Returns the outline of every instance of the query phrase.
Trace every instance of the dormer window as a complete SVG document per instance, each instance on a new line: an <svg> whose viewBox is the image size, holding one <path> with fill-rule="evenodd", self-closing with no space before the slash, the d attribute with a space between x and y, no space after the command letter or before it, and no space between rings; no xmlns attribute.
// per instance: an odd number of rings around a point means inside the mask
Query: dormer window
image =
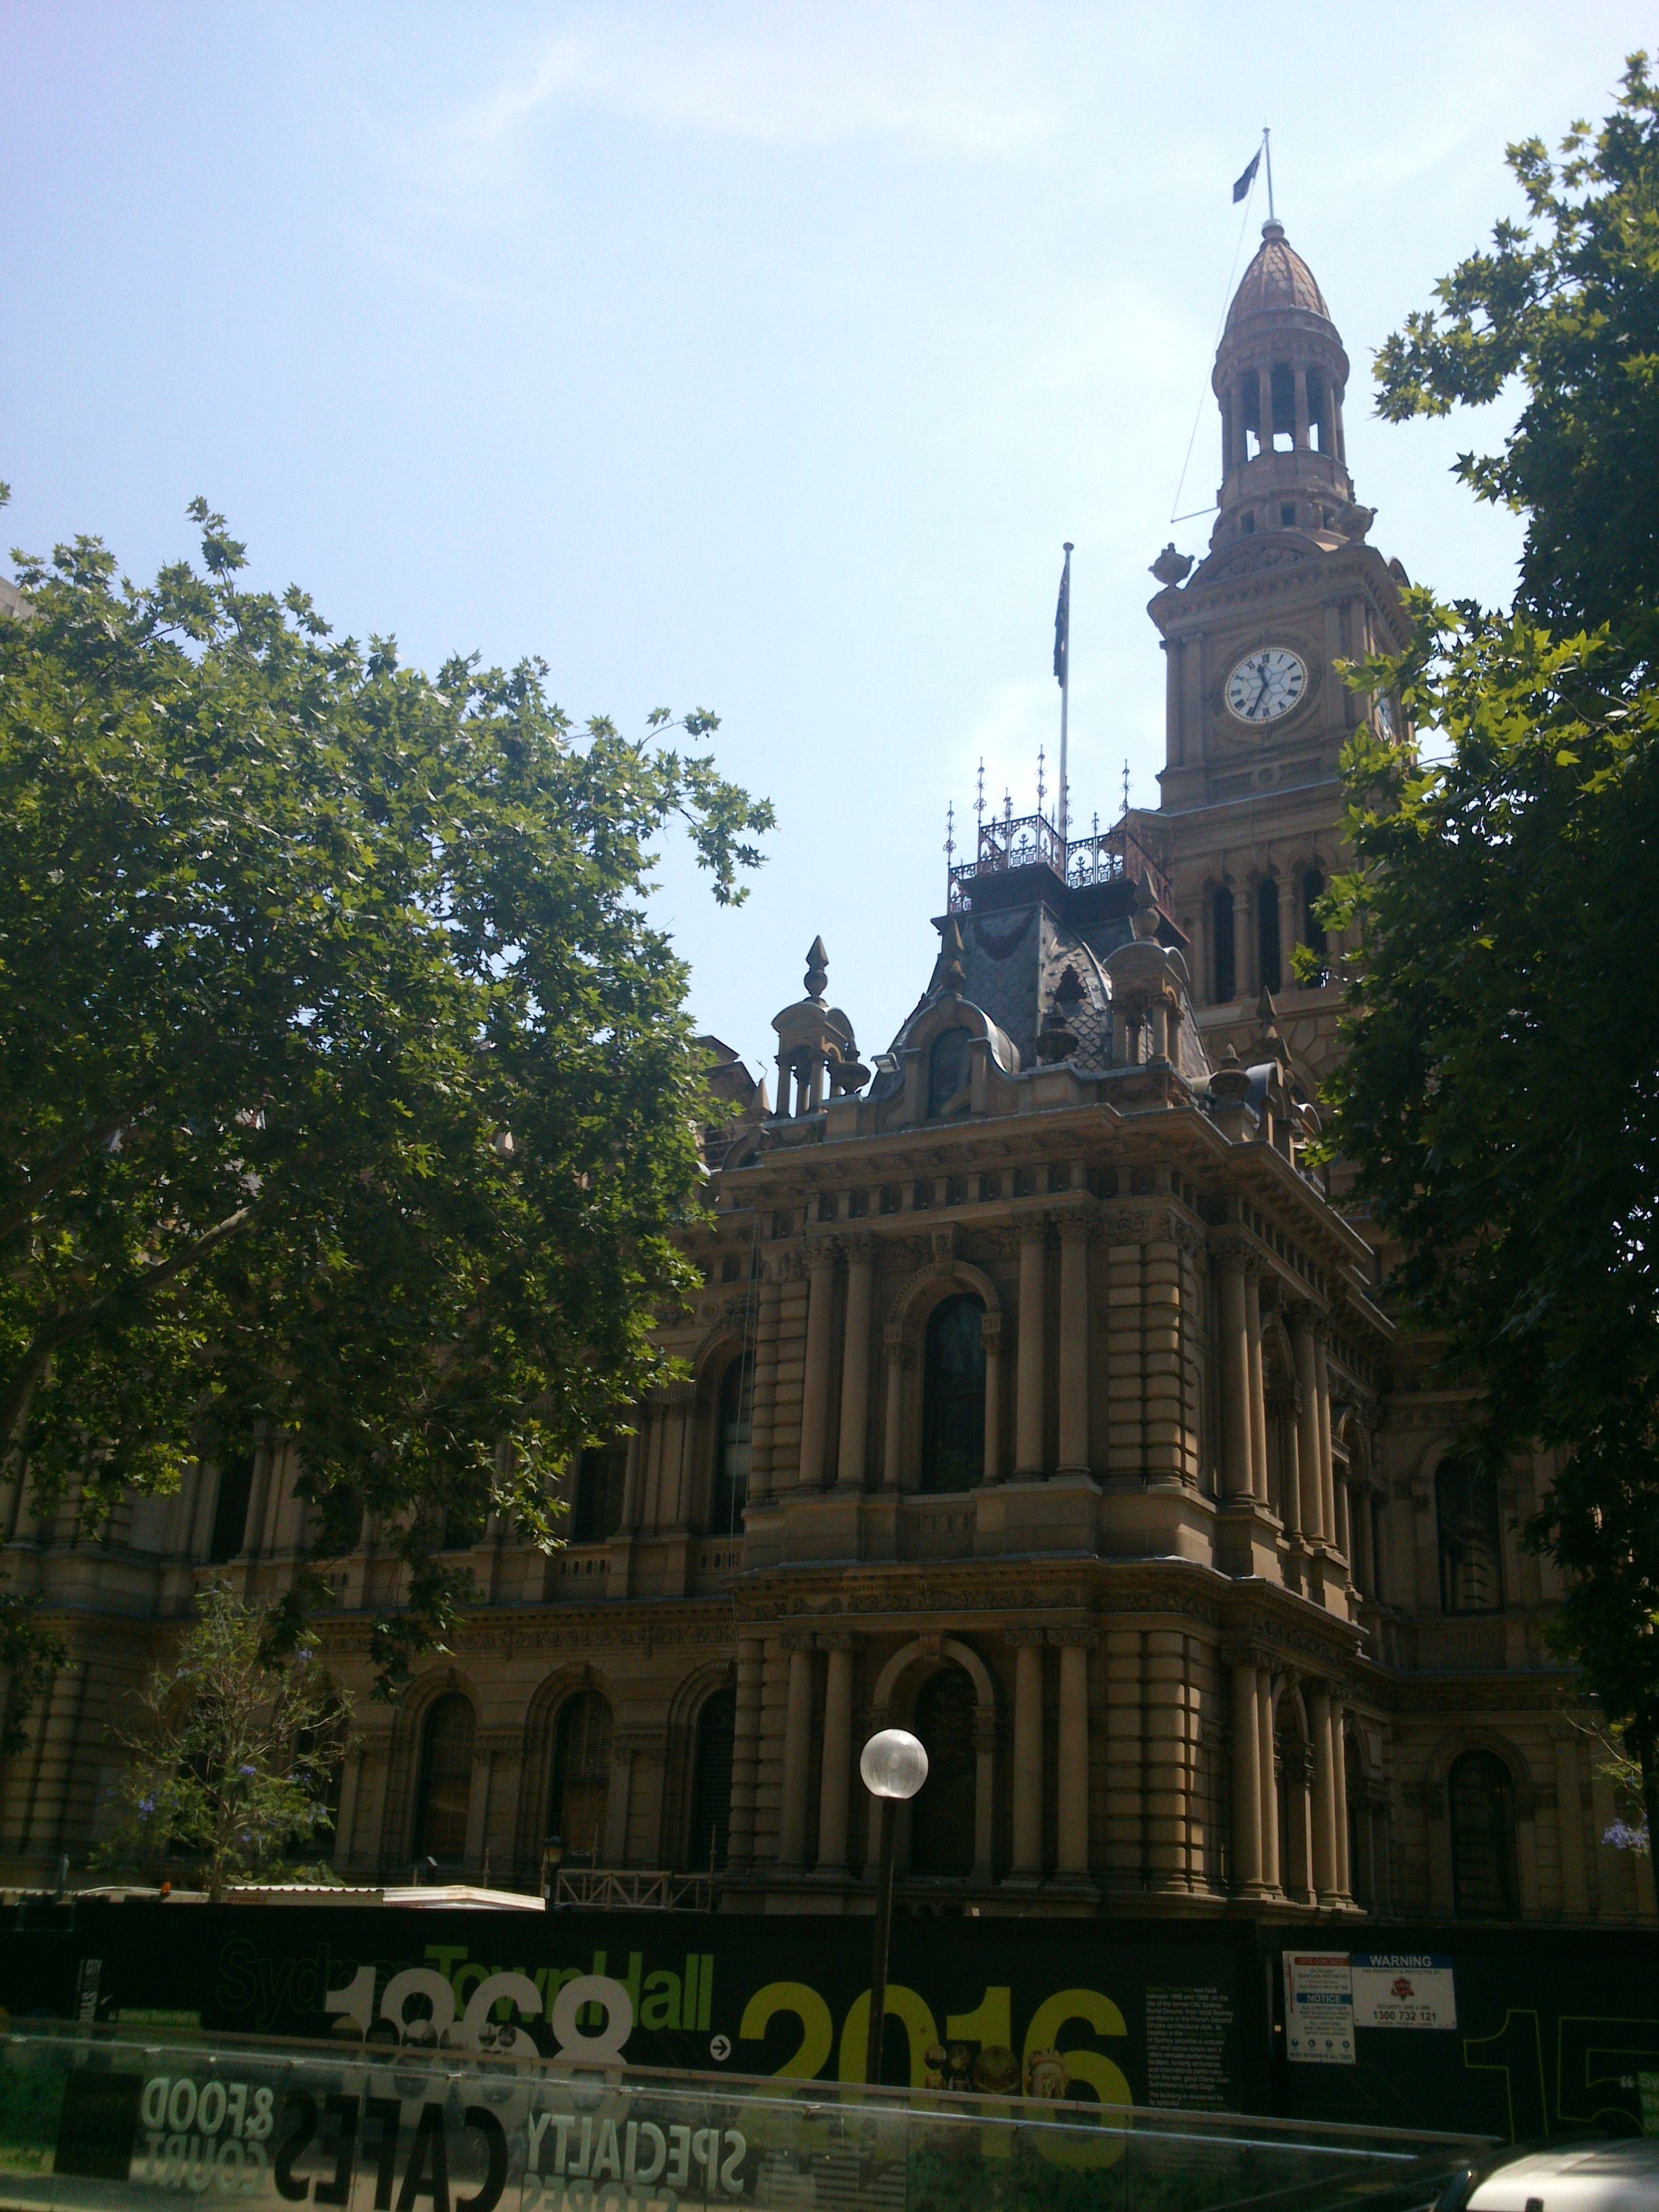
<svg viewBox="0 0 1659 2212"><path fill-rule="evenodd" d="M942 1030L934 1041L930 1052L927 1106L928 1118L939 1118L969 1110L969 1056L970 1032L957 1025Z"/></svg>

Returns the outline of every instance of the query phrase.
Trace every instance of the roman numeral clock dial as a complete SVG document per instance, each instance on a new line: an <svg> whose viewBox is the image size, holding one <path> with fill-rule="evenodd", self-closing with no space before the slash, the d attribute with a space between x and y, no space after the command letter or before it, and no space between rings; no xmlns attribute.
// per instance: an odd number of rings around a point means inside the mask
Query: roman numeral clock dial
<svg viewBox="0 0 1659 2212"><path fill-rule="evenodd" d="M1278 720L1297 706L1306 693L1308 669L1299 653L1284 646L1267 646L1254 649L1234 666L1226 678L1223 697L1231 715L1253 726L1262 727Z"/></svg>

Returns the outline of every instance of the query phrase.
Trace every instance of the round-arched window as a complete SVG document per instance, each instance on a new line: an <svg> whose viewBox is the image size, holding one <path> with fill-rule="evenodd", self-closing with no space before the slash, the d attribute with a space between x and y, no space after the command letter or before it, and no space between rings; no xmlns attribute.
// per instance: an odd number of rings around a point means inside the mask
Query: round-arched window
<svg viewBox="0 0 1659 2212"><path fill-rule="evenodd" d="M438 1698L427 1712L422 1727L413 1848L416 1856L457 1862L465 1855L473 1758L475 1717L471 1700L458 1692Z"/></svg>
<svg viewBox="0 0 1659 2212"><path fill-rule="evenodd" d="M750 1466L752 1407L753 1360L745 1352L729 1363L721 1379L716 1413L715 1451L708 1533L717 1535L733 1534L742 1528Z"/></svg>
<svg viewBox="0 0 1659 2212"><path fill-rule="evenodd" d="M1455 1910L1461 1917L1512 1918L1517 1916L1515 1871L1514 1790L1512 1778L1504 1761L1490 1751L1474 1750L1462 1754L1449 1769L1448 1788Z"/></svg>
<svg viewBox="0 0 1659 2212"><path fill-rule="evenodd" d="M611 1714L607 1702L598 1692L584 1691L568 1699L559 1712L555 1737L547 1833L562 1838L568 1852L597 1861L604 1845L611 1755Z"/></svg>
<svg viewBox="0 0 1659 2212"><path fill-rule="evenodd" d="M961 1294L948 1298L934 1308L927 1325L923 1366L923 1425L921 1488L926 1492L956 1492L975 1486L981 1481L984 1464L985 1371L981 1301L971 1294Z"/></svg>
<svg viewBox="0 0 1659 2212"><path fill-rule="evenodd" d="M939 1033L930 1050L927 1113L931 1118L967 1110L969 1106L969 1031L955 1025Z"/></svg>
<svg viewBox="0 0 1659 2212"><path fill-rule="evenodd" d="M960 1666L949 1666L931 1675L916 1698L914 1729L928 1753L928 1778L912 1803L910 1863L914 1873L957 1876L972 1871L974 1863L976 1758L973 1735L978 1703L971 1680Z"/></svg>
<svg viewBox="0 0 1659 2212"><path fill-rule="evenodd" d="M734 1755L736 1702L734 1688L718 1688L705 1701L697 1718L689 1854L689 1863L695 1871L717 1872L726 1863Z"/></svg>
<svg viewBox="0 0 1659 2212"><path fill-rule="evenodd" d="M1443 1462L1436 1474L1435 1490L1443 1611L1449 1615L1497 1613L1502 1607L1501 1520L1496 1479L1491 1469L1470 1460L1455 1456Z"/></svg>

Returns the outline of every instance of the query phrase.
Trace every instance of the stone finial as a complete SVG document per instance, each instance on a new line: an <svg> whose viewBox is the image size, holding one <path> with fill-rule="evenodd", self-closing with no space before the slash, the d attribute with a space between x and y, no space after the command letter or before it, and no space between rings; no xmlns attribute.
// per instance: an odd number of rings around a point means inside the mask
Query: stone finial
<svg viewBox="0 0 1659 2212"><path fill-rule="evenodd" d="M942 942L933 988L934 991L961 994L965 981L964 950L959 921L951 915L942 933Z"/></svg>
<svg viewBox="0 0 1659 2212"><path fill-rule="evenodd" d="M1134 936L1139 939L1147 939L1156 936L1160 919L1152 891L1144 877L1136 882L1132 923Z"/></svg>
<svg viewBox="0 0 1659 2212"><path fill-rule="evenodd" d="M1183 582L1194 566L1193 556L1180 553L1171 540L1150 566L1150 572L1163 586L1172 586Z"/></svg>
<svg viewBox="0 0 1659 2212"><path fill-rule="evenodd" d="M1270 991L1264 986L1257 1005L1257 1030L1250 1047L1259 1060L1274 1060L1282 1067L1289 1067L1291 1054L1277 1024L1275 1006Z"/></svg>
<svg viewBox="0 0 1659 2212"><path fill-rule="evenodd" d="M806 955L806 969L804 981L807 996L814 1000L821 999L827 980L827 953L821 935L816 936Z"/></svg>
<svg viewBox="0 0 1659 2212"><path fill-rule="evenodd" d="M1224 1109L1244 1104L1248 1101L1251 1079L1230 1042L1219 1057L1209 1082L1209 1097L1218 1107Z"/></svg>

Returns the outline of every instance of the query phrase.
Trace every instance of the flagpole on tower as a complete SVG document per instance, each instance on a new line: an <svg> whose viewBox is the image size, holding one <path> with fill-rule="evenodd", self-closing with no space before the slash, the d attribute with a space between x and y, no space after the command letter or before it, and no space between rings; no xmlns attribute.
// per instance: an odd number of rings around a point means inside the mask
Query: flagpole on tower
<svg viewBox="0 0 1659 2212"><path fill-rule="evenodd" d="M1068 732L1070 579L1073 543L1064 543L1064 562L1055 619L1054 672L1061 692L1060 734L1058 788L1057 829L1063 847L1068 836Z"/></svg>
<svg viewBox="0 0 1659 2212"><path fill-rule="evenodd" d="M1266 172L1269 207L1269 220L1276 220L1271 157L1270 129L1264 125L1262 141L1266 161Z"/></svg>

